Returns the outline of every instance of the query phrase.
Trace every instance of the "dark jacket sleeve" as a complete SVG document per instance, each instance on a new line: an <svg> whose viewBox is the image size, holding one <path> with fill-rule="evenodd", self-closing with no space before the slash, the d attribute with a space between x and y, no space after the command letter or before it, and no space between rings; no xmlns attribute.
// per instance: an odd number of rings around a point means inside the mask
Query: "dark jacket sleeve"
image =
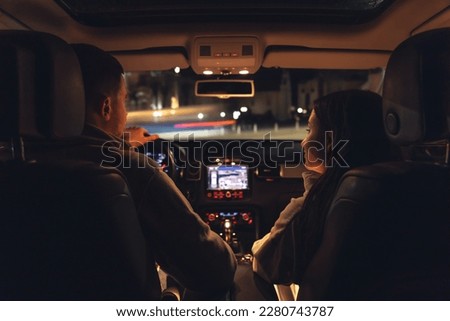
<svg viewBox="0 0 450 321"><path fill-rule="evenodd" d="M292 198L290 202L282 212L269 233L253 244L252 251L254 256L253 263L253 271L259 275L269 283L278 284L289 284L294 282L295 276L297 255L298 249L295 249L297 234L295 230L295 222L301 219L301 210L305 198L311 187L319 179L319 174L309 171L302 174L304 181L305 192L300 198Z"/></svg>
<svg viewBox="0 0 450 321"><path fill-rule="evenodd" d="M161 267L165 271L187 288L193 291L206 292L220 291L229 289L232 285L236 266L236 259L230 247L214 232L201 219L193 210L189 203L170 178L163 172L152 166L145 169L153 172L151 177L143 187L142 196L138 206L138 212L142 221L143 228L149 243L155 254L156 260Z"/></svg>
<svg viewBox="0 0 450 321"><path fill-rule="evenodd" d="M291 224L296 215L300 210L303 203L303 196L292 200L282 212L270 232L261 239L257 241L253 244L252 251L254 256L253 261L253 271L270 283L277 284L292 284L294 267L294 242Z"/></svg>

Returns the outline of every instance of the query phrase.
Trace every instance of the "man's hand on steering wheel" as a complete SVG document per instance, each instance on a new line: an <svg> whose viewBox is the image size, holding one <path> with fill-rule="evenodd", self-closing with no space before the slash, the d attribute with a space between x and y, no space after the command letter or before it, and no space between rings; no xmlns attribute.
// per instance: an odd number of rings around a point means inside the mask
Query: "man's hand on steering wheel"
<svg viewBox="0 0 450 321"><path fill-rule="evenodd" d="M146 143L154 141L160 138L157 134L151 134L145 129L141 127L130 127L125 129L125 132L128 133L128 137L130 145L134 147L138 147L143 145Z"/></svg>

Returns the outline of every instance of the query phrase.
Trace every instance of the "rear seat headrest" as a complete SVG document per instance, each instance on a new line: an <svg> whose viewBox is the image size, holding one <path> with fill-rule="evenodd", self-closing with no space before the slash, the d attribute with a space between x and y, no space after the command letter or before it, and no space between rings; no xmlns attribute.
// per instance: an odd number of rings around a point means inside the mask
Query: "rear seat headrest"
<svg viewBox="0 0 450 321"><path fill-rule="evenodd" d="M449 138L450 116L450 27L426 32L413 36L402 43L395 49L390 58L386 70L383 93L383 109L386 131L391 141L398 145L410 145L423 142L430 142Z"/></svg>
<svg viewBox="0 0 450 321"><path fill-rule="evenodd" d="M77 136L81 134L84 124L85 111L83 81L82 76L77 58L71 46L56 36L39 32L21 31L0 31L0 139L5 140L12 137L23 136L45 138L60 138Z"/></svg>

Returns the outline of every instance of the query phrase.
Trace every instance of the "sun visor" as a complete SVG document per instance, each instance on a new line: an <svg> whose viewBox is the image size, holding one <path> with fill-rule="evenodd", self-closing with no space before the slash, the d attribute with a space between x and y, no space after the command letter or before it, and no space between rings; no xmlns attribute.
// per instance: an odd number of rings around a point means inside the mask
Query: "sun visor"
<svg viewBox="0 0 450 321"><path fill-rule="evenodd" d="M374 69L386 66L390 55L390 51L366 51L334 49L314 49L301 47L283 46L274 46L267 48L263 66L268 68L272 67L291 68L322 69Z"/></svg>
<svg viewBox="0 0 450 321"><path fill-rule="evenodd" d="M124 51L111 52L114 56L122 64L123 68L127 71L159 70L168 70L177 67L184 69L189 67L189 65L185 53L177 49L162 49L158 48L151 51L139 51L135 52L131 51L128 52Z"/></svg>

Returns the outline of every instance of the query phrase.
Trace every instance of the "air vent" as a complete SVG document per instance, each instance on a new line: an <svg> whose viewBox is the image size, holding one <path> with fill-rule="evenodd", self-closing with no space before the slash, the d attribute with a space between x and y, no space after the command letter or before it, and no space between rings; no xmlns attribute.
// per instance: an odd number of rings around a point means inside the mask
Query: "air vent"
<svg viewBox="0 0 450 321"><path fill-rule="evenodd" d="M262 178L273 178L280 177L280 167L274 164L273 166L267 165L261 165L257 168L256 175L257 177Z"/></svg>

